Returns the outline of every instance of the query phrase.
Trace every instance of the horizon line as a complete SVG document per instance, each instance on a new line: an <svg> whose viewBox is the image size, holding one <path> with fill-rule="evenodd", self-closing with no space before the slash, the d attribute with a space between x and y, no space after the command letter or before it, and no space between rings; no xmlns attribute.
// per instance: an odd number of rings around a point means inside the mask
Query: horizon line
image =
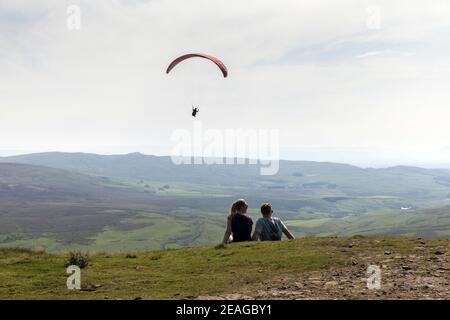
<svg viewBox="0 0 450 320"><path fill-rule="evenodd" d="M439 166L429 166L417 164L418 165L408 164L389 164L373 166L374 165L369 165L365 166L352 163L329 160L317 160L293 159L288 159L282 158L273 160L263 159L257 159L241 157L232 157L232 159L250 161L272 161L295 162L324 163L351 166L363 169L385 169L399 167L405 167L425 169L434 169L438 170L441 169L446 170L450 169L450 163L447 168L445 165ZM75 154L92 155L108 157L109 156L121 156L138 155L161 158L170 158L173 156L167 155L162 155L145 153L138 151L134 152L116 153L103 153L79 151L44 151L40 152L36 151L37 152L28 152L22 153L22 152L4 156L0 155L0 159L5 159L24 156L48 154ZM218 157L204 156L203 159L225 159L228 157ZM192 155L185 158L193 158L196 156ZM236 164L239 165L252 165L248 163L243 164Z"/></svg>

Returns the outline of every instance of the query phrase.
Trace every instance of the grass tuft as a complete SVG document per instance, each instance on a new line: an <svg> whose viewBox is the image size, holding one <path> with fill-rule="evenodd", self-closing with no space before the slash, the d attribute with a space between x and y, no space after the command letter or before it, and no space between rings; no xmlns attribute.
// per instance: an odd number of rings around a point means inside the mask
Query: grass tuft
<svg viewBox="0 0 450 320"><path fill-rule="evenodd" d="M73 252L69 252L69 257L65 265L67 267L73 265L75 265L82 269L88 266L89 264L89 257L88 253L84 253L80 251L71 251Z"/></svg>

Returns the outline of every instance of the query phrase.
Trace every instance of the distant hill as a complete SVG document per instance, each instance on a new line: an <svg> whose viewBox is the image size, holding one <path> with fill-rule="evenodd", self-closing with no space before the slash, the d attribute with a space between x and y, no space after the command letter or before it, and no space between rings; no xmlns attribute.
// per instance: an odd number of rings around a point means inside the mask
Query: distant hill
<svg viewBox="0 0 450 320"><path fill-rule="evenodd" d="M318 189L314 184L330 185L352 195L356 194L365 195L377 193L403 194L416 192L419 196L446 178L450 178L450 171L446 170L428 169L401 166L378 169L365 169L350 165L325 162L297 161L291 161L281 160L278 174L271 176L260 176L259 165L175 165L168 156L161 157L136 153L121 155L102 155L83 153L73 153L49 152L0 158L0 162L10 162L44 166L103 176L170 182L171 181L208 184L223 184L233 186L258 186L293 188L302 189Z"/></svg>
<svg viewBox="0 0 450 320"><path fill-rule="evenodd" d="M86 237L94 235L101 231L104 227L118 225L122 220L132 216L135 208L140 204L148 203L149 198L131 189L126 189L114 184L105 177L97 177L70 171L40 166L10 163L0 163L0 243L7 243L20 239L29 239L32 244L34 239L46 236L61 240L63 243L86 242ZM123 205L129 202L134 202L134 205Z"/></svg>
<svg viewBox="0 0 450 320"><path fill-rule="evenodd" d="M232 180L238 184L248 182L244 180L259 174L259 169L256 165L248 166L235 166L213 165L209 166L191 165L174 165L169 157L160 157L135 153L123 155L102 155L82 153L69 153L51 152L8 157L0 159L0 161L39 165L70 170L98 175L103 175L120 177L132 179L142 179L162 181L197 181L200 179L205 182L215 183L219 178ZM238 177L244 178L243 182L236 178Z"/></svg>
<svg viewBox="0 0 450 320"><path fill-rule="evenodd" d="M16 163L0 163L0 194L3 201L15 199L20 199L24 201L32 201L37 199L46 200L69 199L75 197L83 197L86 199L92 198L96 195L100 197L99 193L103 188L108 179L96 177L90 175L82 174L77 172L42 166Z"/></svg>
<svg viewBox="0 0 450 320"><path fill-rule="evenodd" d="M312 235L390 234L419 235L430 237L450 237L448 222L450 198L450 172L446 170L427 169L401 166L381 169L361 168L349 165L323 162L293 161L281 161L278 175L261 177L258 165L174 165L169 157L159 157L136 153L124 155L105 155L54 152L0 158L0 246L42 247L52 251L77 248L112 251L143 250L208 244L218 242L222 236L229 206L237 198L245 198L250 204L250 215L256 220L260 215L258 208L261 203L268 201L273 204L276 215L283 219L297 236Z"/></svg>

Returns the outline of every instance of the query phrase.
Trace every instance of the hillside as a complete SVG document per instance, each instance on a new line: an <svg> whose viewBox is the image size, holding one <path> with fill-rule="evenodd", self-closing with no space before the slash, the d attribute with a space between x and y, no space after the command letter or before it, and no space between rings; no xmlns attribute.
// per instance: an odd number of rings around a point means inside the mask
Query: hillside
<svg viewBox="0 0 450 320"><path fill-rule="evenodd" d="M272 176L261 176L258 164L222 165L175 165L169 156L157 156L134 153L122 155L105 155L78 153L49 152L0 158L0 162L9 162L44 166L101 176L115 177L126 179L184 183L188 184L213 186L215 191L219 185L249 187L276 193L280 191L292 194L340 196L349 198L359 196L388 195L394 197L407 197L423 199L446 197L450 191L450 171L446 170L428 169L400 166L388 168L372 169L367 169L345 164L322 162L300 161L291 161L281 160L279 172Z"/></svg>
<svg viewBox="0 0 450 320"><path fill-rule="evenodd" d="M310 235L316 235L323 236L332 235L339 236L355 234L382 235L398 235L431 238L450 238L450 206L439 208L416 210L406 210L399 212L382 212L350 217L339 219L318 219L298 221L286 221L291 229L296 231L296 234L305 236Z"/></svg>
<svg viewBox="0 0 450 320"><path fill-rule="evenodd" d="M67 290L65 267L67 254L53 254L17 249L0 249L0 299L196 299L326 299L450 299L450 240L426 240L414 238L370 237L355 236L350 238L306 238L290 241L234 244L226 246L192 248L147 252L112 254L101 253L92 255L88 266L81 271L82 291ZM378 291L366 289L367 269L369 265L381 266L381 287Z"/></svg>
<svg viewBox="0 0 450 320"><path fill-rule="evenodd" d="M320 236L364 234L383 235L403 235L432 238L450 238L450 174L448 170L434 170L411 167L396 167L381 169L365 169L343 164L299 161L281 161L279 174L272 176L259 176L259 167L250 165L221 166L217 165L173 165L169 157L147 156L139 153L109 156L78 153L41 153L0 158L0 247L24 247L55 252L72 249L116 252L134 250L153 250L204 245L219 242L223 234L229 205L236 199L244 197L250 205L250 215L256 220L260 215L258 208L260 203L268 201L273 204L276 215L283 219L296 236Z"/></svg>

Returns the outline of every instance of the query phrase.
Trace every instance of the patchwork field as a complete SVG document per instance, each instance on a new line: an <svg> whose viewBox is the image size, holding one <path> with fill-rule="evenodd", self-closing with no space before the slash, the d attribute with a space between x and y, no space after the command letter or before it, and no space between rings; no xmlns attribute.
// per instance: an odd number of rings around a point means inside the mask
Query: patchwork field
<svg viewBox="0 0 450 320"><path fill-rule="evenodd" d="M296 236L318 236L369 234L405 235L450 238L450 171L403 167L380 169L364 169L343 164L281 161L279 174L272 176L260 176L258 168L251 165L218 166L214 165L178 166L171 163L170 158L140 155L106 156L83 154L48 153L5 158L0 158L0 247L26 247L54 252L77 249L97 252L104 251L123 252L137 250L152 250L204 245L221 242L229 207L236 198L245 198L250 205L250 214L255 221L260 216L259 207L262 202L272 202L276 216L283 219Z"/></svg>

